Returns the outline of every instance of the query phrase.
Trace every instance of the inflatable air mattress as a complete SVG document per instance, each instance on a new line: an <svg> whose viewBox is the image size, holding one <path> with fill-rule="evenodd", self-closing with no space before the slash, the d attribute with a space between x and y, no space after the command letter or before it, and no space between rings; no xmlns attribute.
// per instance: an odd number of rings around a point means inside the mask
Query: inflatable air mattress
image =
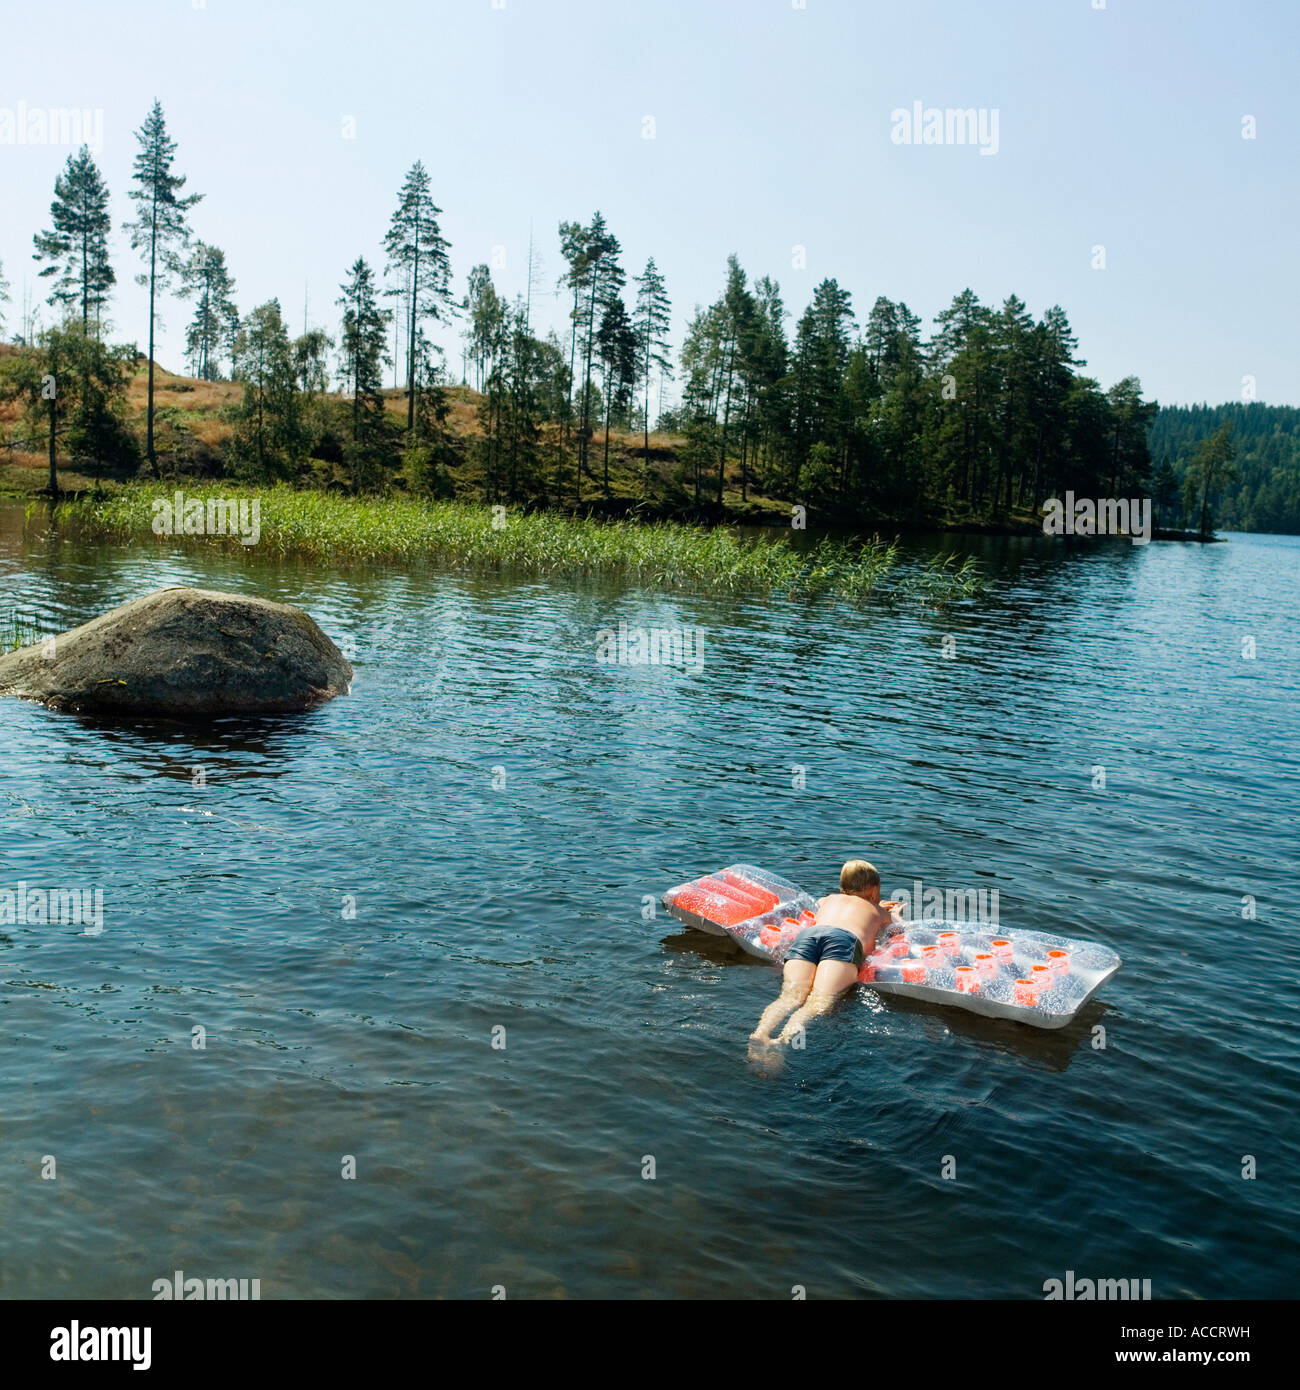
<svg viewBox="0 0 1300 1390"><path fill-rule="evenodd" d="M859 972L860 983L883 994L896 994L960 1008L979 1014L1013 1019L1039 1028L1059 1028L1068 1023L1122 963L1117 954L1094 942L1045 933L928 918L891 925ZM750 865L737 864L679 886L662 895L663 906L679 921L714 934L728 936L748 953L781 965L796 935L814 920L817 901L787 880Z"/></svg>

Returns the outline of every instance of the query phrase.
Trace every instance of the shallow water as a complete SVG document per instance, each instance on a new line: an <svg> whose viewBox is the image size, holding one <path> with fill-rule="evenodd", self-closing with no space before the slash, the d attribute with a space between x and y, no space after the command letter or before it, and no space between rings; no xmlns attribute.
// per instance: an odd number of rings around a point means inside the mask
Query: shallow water
<svg viewBox="0 0 1300 1390"><path fill-rule="evenodd" d="M1297 815L1300 811L1300 540L1241 536L1219 546L973 542L996 583L991 598L952 614L742 602L450 575L276 565L255 554L61 543L0 508L0 602L60 630L163 583L194 582L294 601L357 654L355 692L303 718L183 727L103 726L0 700L0 884L103 888L104 931L29 923L0 927L1 1295L143 1297L170 1275L260 1278L262 1297L561 1296L933 1296L1040 1297L1049 1277L1150 1278L1155 1297L1291 1296L1297 1281ZM1104 941L1125 964L1071 1025L1054 1034L860 992L810 1029L807 1049L751 1061L745 1038L778 984L774 971L643 907L668 886L724 863L749 860L821 893L851 854L877 862L887 887L996 888L1002 923ZM701 670L597 663L598 632L619 623L702 629Z"/></svg>

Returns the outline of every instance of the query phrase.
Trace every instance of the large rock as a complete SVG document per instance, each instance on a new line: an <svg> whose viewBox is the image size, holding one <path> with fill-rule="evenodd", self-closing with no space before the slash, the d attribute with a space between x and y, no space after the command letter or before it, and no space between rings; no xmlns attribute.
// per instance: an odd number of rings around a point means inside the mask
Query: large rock
<svg viewBox="0 0 1300 1390"><path fill-rule="evenodd" d="M292 712L311 708L349 689L354 671L338 649L307 614L294 607L253 597L189 587L172 587L138 598L60 636L0 657L0 694L38 700L53 708L113 714L200 718L242 714Z"/></svg>

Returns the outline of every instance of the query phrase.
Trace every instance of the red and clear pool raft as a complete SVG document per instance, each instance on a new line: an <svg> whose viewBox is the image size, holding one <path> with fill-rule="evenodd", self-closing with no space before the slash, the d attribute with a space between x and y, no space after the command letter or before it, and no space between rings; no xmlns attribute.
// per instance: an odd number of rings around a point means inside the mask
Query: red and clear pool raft
<svg viewBox="0 0 1300 1390"><path fill-rule="evenodd" d="M1066 1025L1120 966L1121 960L1110 948L1083 939L970 922L923 918L890 927L860 971L860 983L883 994L898 994L960 1008L983 1015L1009 1018L1045 1029ZM816 900L785 879L751 865L736 864L673 888L662 896L663 906L682 923L734 940L744 951L781 965L796 935L815 920Z"/></svg>
<svg viewBox="0 0 1300 1390"><path fill-rule="evenodd" d="M802 913L810 925L817 902L788 880L751 865L735 864L668 890L662 897L663 906L679 921L717 935L728 935L742 944L767 928L777 927L779 936L783 922L797 923Z"/></svg>

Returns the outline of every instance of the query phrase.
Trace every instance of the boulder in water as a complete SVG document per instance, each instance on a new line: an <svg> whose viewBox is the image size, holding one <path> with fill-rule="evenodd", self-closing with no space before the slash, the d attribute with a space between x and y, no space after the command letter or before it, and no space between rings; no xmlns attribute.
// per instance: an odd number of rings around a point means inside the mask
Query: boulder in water
<svg viewBox="0 0 1300 1390"><path fill-rule="evenodd" d="M0 693L39 701L52 708L89 713L186 719L303 711L349 691L354 672L348 661L308 614L293 606L244 595L187 587L172 587L133 600L63 634L0 657Z"/></svg>

